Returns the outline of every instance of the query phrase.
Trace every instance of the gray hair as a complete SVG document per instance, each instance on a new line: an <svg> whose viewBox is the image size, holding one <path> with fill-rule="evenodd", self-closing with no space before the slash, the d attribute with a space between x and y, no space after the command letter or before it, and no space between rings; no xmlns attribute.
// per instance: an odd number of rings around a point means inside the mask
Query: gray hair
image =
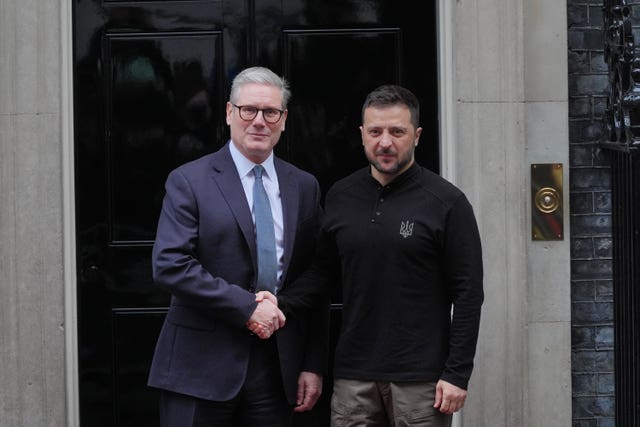
<svg viewBox="0 0 640 427"><path fill-rule="evenodd" d="M257 84L263 84L273 86L279 89L282 94L282 110L286 109L291 95L288 83L284 78L279 76L269 69L264 67L253 67L242 70L233 80L229 98L230 103L236 103L237 99L237 92L243 85L252 83Z"/></svg>

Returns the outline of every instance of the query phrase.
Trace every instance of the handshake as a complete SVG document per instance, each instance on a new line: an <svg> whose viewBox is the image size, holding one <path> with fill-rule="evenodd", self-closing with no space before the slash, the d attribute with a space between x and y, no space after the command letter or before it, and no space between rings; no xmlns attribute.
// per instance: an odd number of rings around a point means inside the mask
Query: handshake
<svg viewBox="0 0 640 427"><path fill-rule="evenodd" d="M261 291L256 294L256 299L258 305L246 324L248 329L262 339L267 339L276 331L285 325L286 318L278 306L277 298L271 293L267 291Z"/></svg>

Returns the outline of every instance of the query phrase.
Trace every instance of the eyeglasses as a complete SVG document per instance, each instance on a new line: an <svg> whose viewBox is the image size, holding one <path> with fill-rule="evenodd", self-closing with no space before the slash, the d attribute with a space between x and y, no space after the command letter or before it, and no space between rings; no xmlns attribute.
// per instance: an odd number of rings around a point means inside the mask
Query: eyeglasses
<svg viewBox="0 0 640 427"><path fill-rule="evenodd" d="M268 123L274 124L278 122L282 116L284 111L279 109L271 108L266 108L262 109L254 106L240 106L235 104L231 104L238 109L240 118L246 121L254 120L258 113L258 112L262 111L263 116L264 120Z"/></svg>

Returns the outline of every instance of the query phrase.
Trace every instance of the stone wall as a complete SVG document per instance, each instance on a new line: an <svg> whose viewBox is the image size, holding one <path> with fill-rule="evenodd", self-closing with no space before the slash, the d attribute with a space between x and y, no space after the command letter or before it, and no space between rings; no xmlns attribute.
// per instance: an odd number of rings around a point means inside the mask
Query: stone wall
<svg viewBox="0 0 640 427"><path fill-rule="evenodd" d="M563 163L565 183L569 180L568 136L567 11L566 3L553 0L465 0L455 2L453 62L454 66L456 134L454 139L443 141L443 145L455 144L455 181L468 195L477 214L482 237L485 268L485 296L475 369L469 388L469 398L463 412L461 426L498 426L546 427L571 425L571 330L569 212L564 210L565 239L560 241L533 241L531 237L531 204L530 165L540 163ZM564 202L568 205L570 196L564 191Z"/></svg>
<svg viewBox="0 0 640 427"><path fill-rule="evenodd" d="M52 427L65 425L65 349L63 253L60 87L60 7L63 2L34 0L0 0L0 385L0 424L4 427Z"/></svg>

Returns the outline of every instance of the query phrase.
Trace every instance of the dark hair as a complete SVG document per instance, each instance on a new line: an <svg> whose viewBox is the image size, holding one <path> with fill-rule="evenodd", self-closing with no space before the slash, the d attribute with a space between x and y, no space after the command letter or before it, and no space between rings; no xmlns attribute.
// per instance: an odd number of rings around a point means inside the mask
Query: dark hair
<svg viewBox="0 0 640 427"><path fill-rule="evenodd" d="M267 68L263 67L253 67L242 70L233 80L229 96L230 102L235 103L237 102L237 92L241 86L252 83L263 84L273 86L281 90L282 94L282 109L286 109L291 93L289 89L288 83L284 78L279 76Z"/></svg>
<svg viewBox="0 0 640 427"><path fill-rule="evenodd" d="M417 98L412 92L405 88L397 85L383 85L378 87L368 94L364 102L362 110L362 120L364 123L364 113L367 108L372 107L384 107L396 105L405 105L409 109L412 123L416 129L419 127L419 102Z"/></svg>

